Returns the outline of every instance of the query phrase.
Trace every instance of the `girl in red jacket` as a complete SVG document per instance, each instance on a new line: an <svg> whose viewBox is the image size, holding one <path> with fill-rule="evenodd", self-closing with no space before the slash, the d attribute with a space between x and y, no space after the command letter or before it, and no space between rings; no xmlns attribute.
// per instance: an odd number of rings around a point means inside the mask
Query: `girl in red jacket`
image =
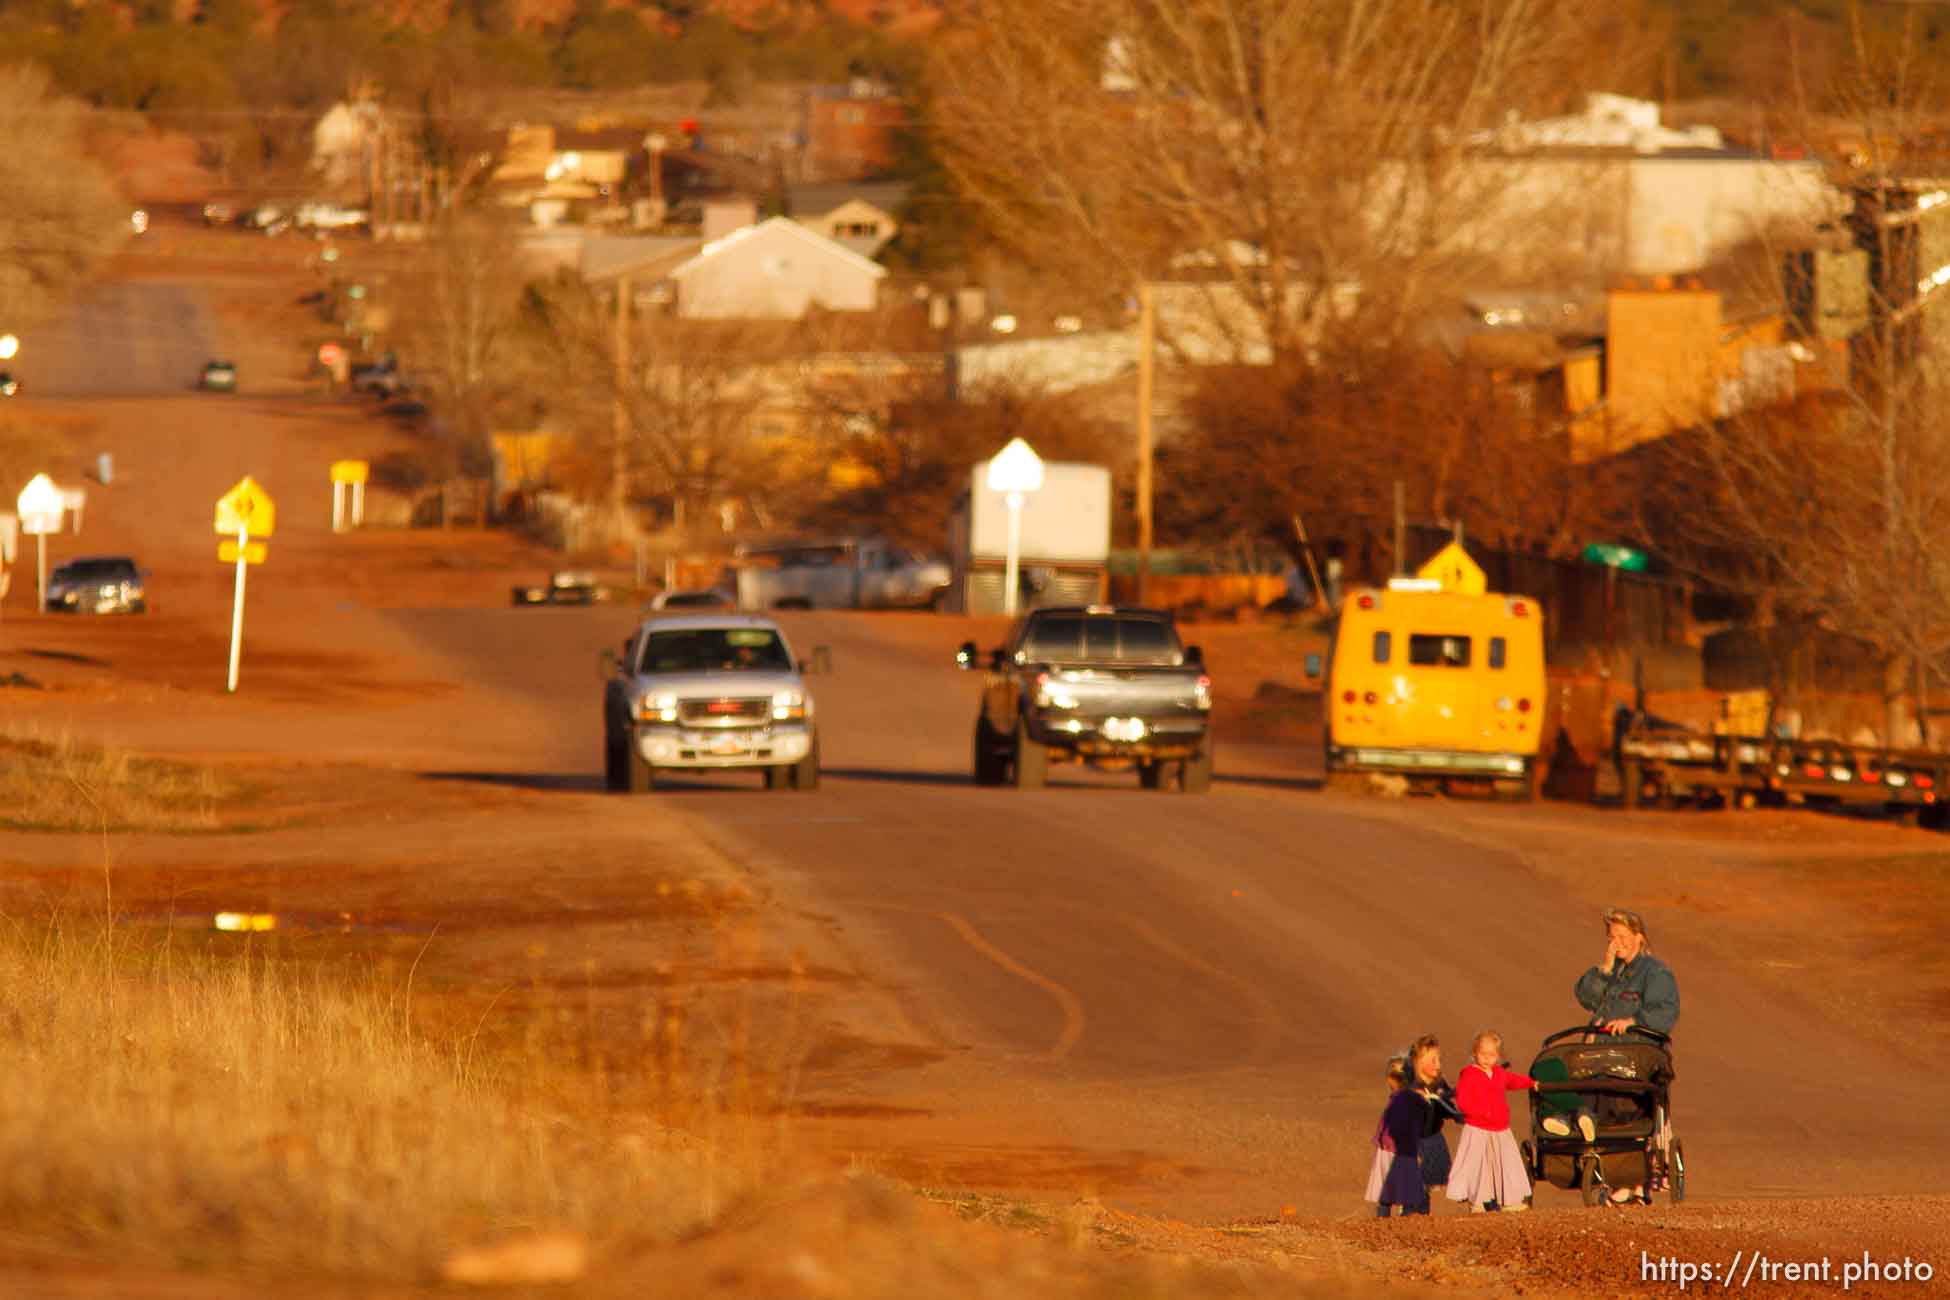
<svg viewBox="0 0 1950 1300"><path fill-rule="evenodd" d="M1472 1046L1473 1062L1460 1071L1455 1100L1465 1119L1448 1184L1448 1199L1470 1203L1471 1212L1500 1209L1512 1212L1527 1210L1531 1187L1521 1154L1511 1130L1507 1092L1536 1089L1535 1080L1501 1065L1502 1039L1493 1030L1477 1034Z"/></svg>

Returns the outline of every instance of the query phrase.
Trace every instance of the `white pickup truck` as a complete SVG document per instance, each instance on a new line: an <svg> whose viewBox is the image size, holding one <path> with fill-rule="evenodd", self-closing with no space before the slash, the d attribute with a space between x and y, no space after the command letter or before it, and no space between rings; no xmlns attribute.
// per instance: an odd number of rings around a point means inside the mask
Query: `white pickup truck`
<svg viewBox="0 0 1950 1300"><path fill-rule="evenodd" d="M817 789L820 765L814 701L803 676L827 668L828 653L820 646L807 663L796 661L781 629L767 617L726 613L652 617L639 626L618 652L604 651L604 770L607 789L640 793L654 789L659 772L760 769L767 789Z"/></svg>

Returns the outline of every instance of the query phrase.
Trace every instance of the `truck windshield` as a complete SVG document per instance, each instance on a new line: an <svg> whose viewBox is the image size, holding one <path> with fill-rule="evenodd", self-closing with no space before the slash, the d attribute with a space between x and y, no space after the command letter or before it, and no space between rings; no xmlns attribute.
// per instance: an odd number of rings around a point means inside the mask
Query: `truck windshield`
<svg viewBox="0 0 1950 1300"><path fill-rule="evenodd" d="M643 651L639 671L649 674L713 672L791 672L793 665L785 646L775 632L760 628L708 628L651 632Z"/></svg>
<svg viewBox="0 0 1950 1300"><path fill-rule="evenodd" d="M1034 621L1023 648L1028 659L1037 662L1126 663L1153 665L1175 665L1182 662L1182 648L1174 629L1161 619L1079 614L1047 616Z"/></svg>

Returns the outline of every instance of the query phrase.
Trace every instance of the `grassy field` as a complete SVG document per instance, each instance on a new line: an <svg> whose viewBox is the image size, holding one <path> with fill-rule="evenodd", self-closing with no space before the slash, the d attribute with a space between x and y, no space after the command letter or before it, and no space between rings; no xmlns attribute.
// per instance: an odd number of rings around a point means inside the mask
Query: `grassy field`
<svg viewBox="0 0 1950 1300"><path fill-rule="evenodd" d="M0 1214L17 1229L67 1244L176 1264L412 1278L430 1275L459 1243L546 1228L594 1234L617 1230L616 1207L627 1206L631 1235L666 1241L709 1220L764 1168L760 1157L732 1171L725 1146L706 1148L639 1111L621 1115L572 1071L476 1053L468 1036L444 1040L415 1029L409 986L342 978L239 948L215 954L171 933L124 930L98 917L57 915L0 920L0 1048L12 1064L8 1105L0 1110Z"/></svg>
<svg viewBox="0 0 1950 1300"><path fill-rule="evenodd" d="M0 828L47 831L133 831L205 832L220 828L219 807L237 793L237 785L207 768L136 756L125 751L84 744L64 736L51 738L18 731L0 732Z"/></svg>
<svg viewBox="0 0 1950 1300"><path fill-rule="evenodd" d="M0 1213L12 1240L118 1267L372 1284L582 1278L583 1294L837 1295L965 1300L1027 1294L1199 1298L1269 1294L1261 1270L1144 1252L1093 1203L1055 1207L950 1188L919 1189L815 1160L796 1148L789 1118L810 1035L790 980L766 993L732 980L648 987L635 1002L497 973L495 986L415 977L437 937L212 931L205 915L116 915L105 879L98 904L69 890L58 903L13 902L0 915L0 1052L9 1065L8 1103L0 1108ZM215 771L15 734L0 738L10 826L101 833L105 861L120 830L209 832L235 787ZM712 919L716 971L756 970L757 916ZM1278 1294L1346 1294L1281 1277Z"/></svg>

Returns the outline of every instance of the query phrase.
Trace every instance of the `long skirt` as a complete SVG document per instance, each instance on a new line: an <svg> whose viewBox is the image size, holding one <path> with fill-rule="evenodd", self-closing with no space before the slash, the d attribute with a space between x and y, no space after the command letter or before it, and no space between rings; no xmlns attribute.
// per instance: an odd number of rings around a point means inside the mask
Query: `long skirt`
<svg viewBox="0 0 1950 1300"><path fill-rule="evenodd" d="M1493 1200L1502 1206L1521 1204L1531 1193L1531 1186L1517 1142L1508 1127L1493 1132L1465 1124L1456 1149L1447 1187L1449 1200L1482 1205Z"/></svg>
<svg viewBox="0 0 1950 1300"><path fill-rule="evenodd" d="M1371 1203L1377 1203L1382 1199L1389 1173L1395 1162L1395 1153L1376 1147L1374 1153L1363 1199Z"/></svg>
<svg viewBox="0 0 1950 1300"><path fill-rule="evenodd" d="M1422 1180L1427 1187L1443 1186L1450 1180L1452 1162L1446 1138L1439 1132L1423 1137L1420 1144L1420 1170Z"/></svg>

